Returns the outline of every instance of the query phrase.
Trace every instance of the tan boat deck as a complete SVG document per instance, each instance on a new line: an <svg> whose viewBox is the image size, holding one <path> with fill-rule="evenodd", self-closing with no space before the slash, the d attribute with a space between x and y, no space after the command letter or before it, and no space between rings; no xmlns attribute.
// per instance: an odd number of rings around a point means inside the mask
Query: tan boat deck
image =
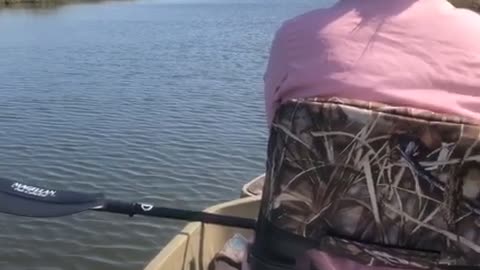
<svg viewBox="0 0 480 270"><path fill-rule="evenodd" d="M256 196L261 194L262 192L263 187L264 183L264 178L260 178L250 184L247 188L250 193L256 195Z"/></svg>
<svg viewBox="0 0 480 270"><path fill-rule="evenodd" d="M262 192L264 183L265 175L263 174L255 178L243 186L242 191L241 197L261 196Z"/></svg>
<svg viewBox="0 0 480 270"><path fill-rule="evenodd" d="M211 262L214 257L223 247L227 240L231 238L236 232L251 240L253 236L254 232L251 230L228 227L211 224L203 224L199 222L191 222L168 243L146 266L144 270L208 270ZM248 196L248 197L227 202L213 206L205 210L207 212L246 218L257 218L260 202L258 197L254 197Z"/></svg>

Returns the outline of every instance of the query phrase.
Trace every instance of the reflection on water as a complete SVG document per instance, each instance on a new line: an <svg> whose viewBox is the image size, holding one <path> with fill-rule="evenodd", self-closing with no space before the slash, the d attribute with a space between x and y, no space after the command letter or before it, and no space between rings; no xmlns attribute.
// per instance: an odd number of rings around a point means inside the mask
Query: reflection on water
<svg viewBox="0 0 480 270"><path fill-rule="evenodd" d="M262 76L272 35L282 20L318 5L318 0L303 0L189 1L168 4L163 1L107 2L100 4L67 5L52 12L27 12L17 9L0 10L0 171L2 177L22 180L30 183L89 192L102 191L110 198L148 202L169 207L201 209L212 204L238 197L243 183L263 172L267 133L263 109ZM183 222L143 217L130 218L106 213L86 212L73 216L51 219L31 219L0 214L0 269L141 269L179 229Z"/></svg>

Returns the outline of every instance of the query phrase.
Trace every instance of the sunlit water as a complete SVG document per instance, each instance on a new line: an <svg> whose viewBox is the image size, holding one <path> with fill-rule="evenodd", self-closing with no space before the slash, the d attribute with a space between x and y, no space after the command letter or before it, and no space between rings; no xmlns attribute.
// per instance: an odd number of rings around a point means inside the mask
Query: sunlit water
<svg viewBox="0 0 480 270"><path fill-rule="evenodd" d="M199 210L213 204L238 197L242 184L263 172L267 134L263 107L262 78L272 36L283 20L312 8L326 4L319 0L279 0L196 2L158 0L74 5L45 10L0 10L0 176L53 187L92 192L102 191L112 198L150 202L158 205ZM0 269L141 269L185 223L163 219L125 216L93 212L85 212L74 216L52 219L30 219L0 214Z"/></svg>

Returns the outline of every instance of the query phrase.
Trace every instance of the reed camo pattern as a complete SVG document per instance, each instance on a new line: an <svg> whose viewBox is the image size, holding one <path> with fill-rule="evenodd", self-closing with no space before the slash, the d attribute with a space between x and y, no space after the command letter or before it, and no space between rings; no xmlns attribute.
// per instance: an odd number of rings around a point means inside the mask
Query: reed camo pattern
<svg viewBox="0 0 480 270"><path fill-rule="evenodd" d="M316 99L292 100L281 106L272 125L269 142L267 169L264 191L264 201L261 212L278 228L317 241L322 249L336 255L345 256L367 265L386 266L402 268L435 269L447 265L480 265L480 207L479 203L480 187L480 124L469 120L410 108L392 107L380 104L358 102L333 98L326 100Z"/></svg>

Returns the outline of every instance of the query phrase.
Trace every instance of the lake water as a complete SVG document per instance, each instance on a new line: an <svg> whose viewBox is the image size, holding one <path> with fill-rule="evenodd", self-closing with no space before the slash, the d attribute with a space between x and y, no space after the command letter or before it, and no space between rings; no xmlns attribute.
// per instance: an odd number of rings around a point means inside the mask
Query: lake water
<svg viewBox="0 0 480 270"><path fill-rule="evenodd" d="M157 0L73 5L41 10L0 10L0 176L46 186L91 192L101 191L111 198L149 202L159 205L199 210L216 203L237 198L244 183L263 172L267 134L263 108L262 77L272 36L283 20L310 9L328 4L321 0L169 1ZM136 216L132 218L107 213L85 212L73 216L51 219L31 219L0 214L0 269L16 270L21 269L141 269L185 223L177 221Z"/></svg>

